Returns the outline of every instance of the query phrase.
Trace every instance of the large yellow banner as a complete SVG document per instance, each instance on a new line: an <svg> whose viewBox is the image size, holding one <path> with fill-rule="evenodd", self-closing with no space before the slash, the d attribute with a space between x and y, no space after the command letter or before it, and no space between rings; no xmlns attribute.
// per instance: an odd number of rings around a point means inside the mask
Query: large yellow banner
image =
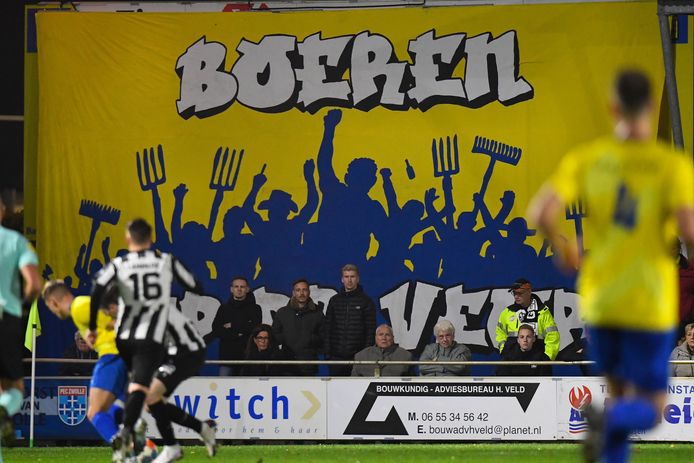
<svg viewBox="0 0 694 463"><path fill-rule="evenodd" d="M529 199L570 146L611 131L607 105L611 79L617 69L634 65L650 73L658 90L664 80L655 3L610 3L386 9L323 12L174 14L38 13L40 111L38 251L55 276L70 276L73 287L87 292L90 275L123 247L123 225L133 217L142 216L155 225L157 248L173 252L203 280L208 295L218 302L227 298L230 277L244 274L269 307L286 299L294 279L305 276L323 296L339 287L339 268L348 262L359 265L364 289L381 304L382 315L396 326L396 340L416 345L440 315L460 319L466 331L485 330L498 308L490 292L524 276L541 288L572 288L573 281L552 268L551 252L523 217ZM572 240L589 218L579 203L567 208L565 234ZM567 311L562 347L571 342L568 331L581 323ZM482 350L493 347L488 335L468 339ZM459 303L474 292L476 303Z"/></svg>

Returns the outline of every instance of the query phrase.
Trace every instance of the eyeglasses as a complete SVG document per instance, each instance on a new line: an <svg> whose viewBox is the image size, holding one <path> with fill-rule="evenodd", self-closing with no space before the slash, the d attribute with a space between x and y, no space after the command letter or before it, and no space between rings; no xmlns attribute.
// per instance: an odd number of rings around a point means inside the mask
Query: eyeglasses
<svg viewBox="0 0 694 463"><path fill-rule="evenodd" d="M260 340L269 340L269 336L256 336L255 339Z"/></svg>
<svg viewBox="0 0 694 463"><path fill-rule="evenodd" d="M515 290L512 292L514 296L518 296L522 295L526 293L526 290Z"/></svg>

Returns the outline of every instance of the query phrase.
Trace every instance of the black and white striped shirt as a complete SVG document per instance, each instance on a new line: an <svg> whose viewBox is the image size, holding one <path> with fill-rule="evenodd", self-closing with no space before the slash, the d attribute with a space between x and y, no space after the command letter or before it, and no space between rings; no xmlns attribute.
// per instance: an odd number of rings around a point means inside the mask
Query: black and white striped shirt
<svg viewBox="0 0 694 463"><path fill-rule="evenodd" d="M175 278L185 289L198 292L200 287L192 274L178 261L172 255L153 250L131 252L124 256L115 258L102 269L95 279L91 302L90 330L95 329L97 312L106 288L113 284L117 284L120 301L116 325L117 339L129 341L143 341L164 344L169 316L171 286Z"/></svg>
<svg viewBox="0 0 694 463"><path fill-rule="evenodd" d="M171 306L169 310L169 317L167 331L167 341L168 353L171 355L179 355L192 352L197 352L202 351L206 348L206 344L191 320L187 317L175 306Z"/></svg>

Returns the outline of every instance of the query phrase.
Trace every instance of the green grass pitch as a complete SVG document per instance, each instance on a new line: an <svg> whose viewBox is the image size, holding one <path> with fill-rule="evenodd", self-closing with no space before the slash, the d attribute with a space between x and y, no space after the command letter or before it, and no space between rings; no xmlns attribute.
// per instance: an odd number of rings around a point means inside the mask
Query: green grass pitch
<svg viewBox="0 0 694 463"><path fill-rule="evenodd" d="M442 463L457 462L464 463L514 461L551 462L555 463L572 462L581 462L580 445L570 443L527 443L441 444L437 443L421 444L360 444L278 445L274 444L236 445L221 446L216 459L209 459L203 447L197 446L185 446L183 462L286 463L340 463L431 462ZM71 462L75 463L110 462L111 452L107 447L40 447L3 449L4 463ZM632 462L690 462L694 453L694 444L677 443L673 444L634 444L632 448Z"/></svg>

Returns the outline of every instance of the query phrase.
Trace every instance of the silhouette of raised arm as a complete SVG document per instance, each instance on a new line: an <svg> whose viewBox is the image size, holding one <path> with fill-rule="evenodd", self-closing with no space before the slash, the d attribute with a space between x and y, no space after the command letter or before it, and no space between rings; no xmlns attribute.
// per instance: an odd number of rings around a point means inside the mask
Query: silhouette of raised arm
<svg viewBox="0 0 694 463"><path fill-rule="evenodd" d="M172 242L176 242L177 238L180 237L182 226L182 216L183 204L185 196L189 190L185 184L180 183L173 191L175 202L171 222L171 230Z"/></svg>
<svg viewBox="0 0 694 463"><path fill-rule="evenodd" d="M327 190L334 189L340 182L334 171L332 163L334 151L333 144L336 126L339 124L342 115L340 110L334 109L328 112L324 119L324 132L322 141L319 150L317 158L317 164L319 176L319 185L324 195Z"/></svg>
<svg viewBox="0 0 694 463"><path fill-rule="evenodd" d="M260 173L256 174L253 179L251 190L243 204L243 209L246 222L251 230L257 230L259 225L263 222L262 218L255 210L255 205L259 191L267 181L267 177L265 176L264 171L266 166L264 165Z"/></svg>
<svg viewBox="0 0 694 463"><path fill-rule="evenodd" d="M315 212L318 206L318 194L314 177L315 167L315 163L311 158L304 163L304 176L307 186L307 199L305 204L299 213L297 219L300 223L307 224Z"/></svg>
<svg viewBox="0 0 694 463"><path fill-rule="evenodd" d="M400 213L401 209L398 203L397 198L397 194L394 187L391 179L392 173L390 168L381 168L379 172L380 172L382 178L384 194L388 208L388 217L392 218Z"/></svg>

